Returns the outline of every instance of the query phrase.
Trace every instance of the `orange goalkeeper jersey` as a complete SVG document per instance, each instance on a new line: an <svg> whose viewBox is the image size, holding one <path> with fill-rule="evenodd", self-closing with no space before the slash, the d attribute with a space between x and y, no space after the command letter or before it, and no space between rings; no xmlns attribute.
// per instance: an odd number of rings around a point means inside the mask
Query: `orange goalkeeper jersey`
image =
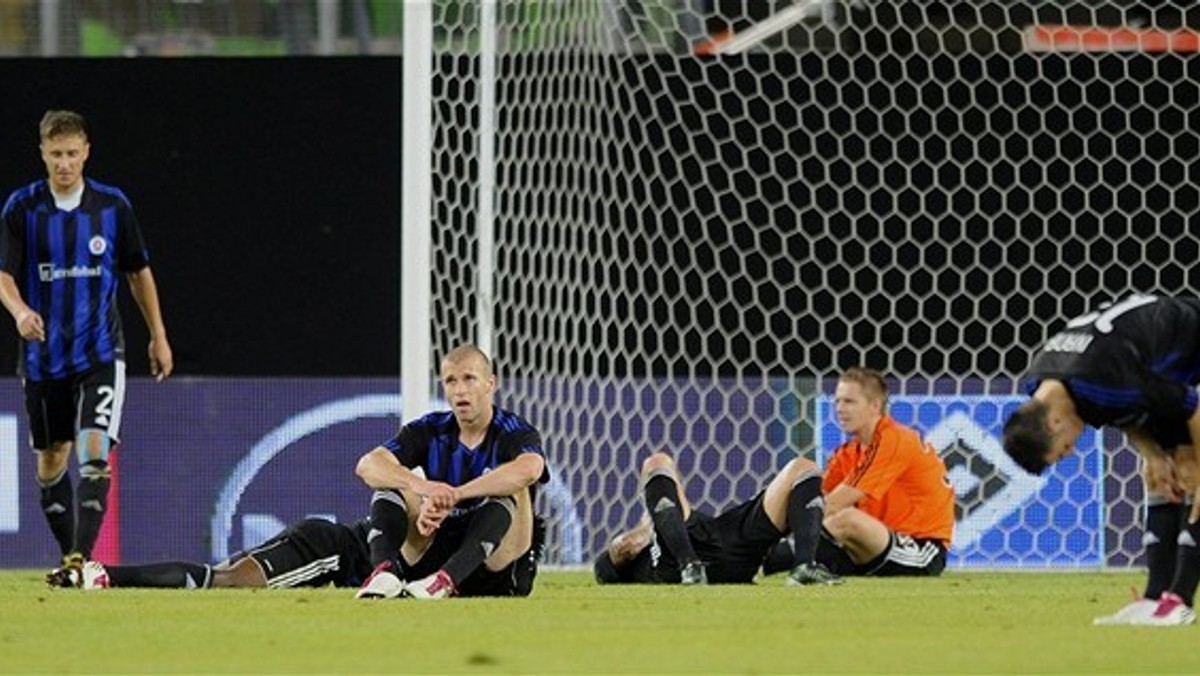
<svg viewBox="0 0 1200 676"><path fill-rule="evenodd" d="M877 425L870 445L865 447L855 438L839 447L826 466L822 487L825 494L844 483L866 493L856 507L884 523L891 530L915 537L941 540L949 549L954 525L954 493L949 483L945 466L935 449L923 441L918 431L898 423L889 416L884 416Z"/></svg>

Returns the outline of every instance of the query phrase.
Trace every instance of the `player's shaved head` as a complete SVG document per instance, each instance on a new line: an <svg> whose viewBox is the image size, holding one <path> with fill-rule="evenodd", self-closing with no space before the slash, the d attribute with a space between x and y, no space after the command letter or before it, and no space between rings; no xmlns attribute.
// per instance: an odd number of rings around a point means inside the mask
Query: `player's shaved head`
<svg viewBox="0 0 1200 676"><path fill-rule="evenodd" d="M1006 452L1018 465L1031 474L1040 475L1048 465L1047 458L1054 440L1047 426L1047 419L1050 409L1048 404L1035 398L1023 403L1009 418L1004 425L1002 443Z"/></svg>
<svg viewBox="0 0 1200 676"><path fill-rule="evenodd" d="M482 364L484 368L484 375L493 375L493 370L491 361L483 351L475 345L469 344L465 344L454 348L445 355L443 359L443 364L448 363L459 364L472 359L478 359Z"/></svg>
<svg viewBox="0 0 1200 676"><path fill-rule="evenodd" d="M882 402L881 411L887 411L888 393L886 382L880 372L860 367L851 367L841 374L839 381L858 384L867 400Z"/></svg>

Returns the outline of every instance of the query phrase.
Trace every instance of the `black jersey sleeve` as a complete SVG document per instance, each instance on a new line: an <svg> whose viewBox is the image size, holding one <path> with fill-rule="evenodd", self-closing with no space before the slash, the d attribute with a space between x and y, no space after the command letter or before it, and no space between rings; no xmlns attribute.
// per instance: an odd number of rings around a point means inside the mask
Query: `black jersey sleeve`
<svg viewBox="0 0 1200 676"><path fill-rule="evenodd" d="M1190 385L1149 372L1144 378L1142 403L1148 416L1152 418L1172 422L1184 422L1195 413L1200 402L1200 398L1195 388Z"/></svg>
<svg viewBox="0 0 1200 676"><path fill-rule="evenodd" d="M24 232L21 222L20 210L15 204L15 195L9 199L0 215L2 222L0 229L0 269L10 274L16 279L20 280L20 272L24 262Z"/></svg>
<svg viewBox="0 0 1200 676"><path fill-rule="evenodd" d="M129 273L139 271L149 265L149 254L139 225L131 205L122 193L117 200L118 230L118 266L121 271Z"/></svg>
<svg viewBox="0 0 1200 676"><path fill-rule="evenodd" d="M429 425L425 419L420 419L404 425L394 438L385 443L384 447L390 450L402 465L410 469L424 465L427 461L432 433Z"/></svg>

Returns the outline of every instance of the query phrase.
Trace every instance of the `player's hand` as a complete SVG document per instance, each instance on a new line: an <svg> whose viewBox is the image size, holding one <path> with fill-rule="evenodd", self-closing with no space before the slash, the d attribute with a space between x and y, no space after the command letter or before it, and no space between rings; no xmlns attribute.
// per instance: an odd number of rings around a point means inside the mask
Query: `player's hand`
<svg viewBox="0 0 1200 676"><path fill-rule="evenodd" d="M46 337L44 321L39 314L29 309L20 312L16 318L16 327L21 337L26 340L37 341L44 341Z"/></svg>
<svg viewBox="0 0 1200 676"><path fill-rule="evenodd" d="M418 531L423 537L428 537L434 533L449 514L451 509L440 509L433 507L432 501L424 498L421 502L420 512L416 521Z"/></svg>
<svg viewBox="0 0 1200 676"><path fill-rule="evenodd" d="M148 347L150 370L156 381L161 381L170 376L173 371L173 353L167 340L164 336L151 339Z"/></svg>
<svg viewBox="0 0 1200 676"><path fill-rule="evenodd" d="M448 511L457 504L457 493L454 487L442 482L432 481L426 481L417 492L431 503L431 507L437 510L443 510Z"/></svg>

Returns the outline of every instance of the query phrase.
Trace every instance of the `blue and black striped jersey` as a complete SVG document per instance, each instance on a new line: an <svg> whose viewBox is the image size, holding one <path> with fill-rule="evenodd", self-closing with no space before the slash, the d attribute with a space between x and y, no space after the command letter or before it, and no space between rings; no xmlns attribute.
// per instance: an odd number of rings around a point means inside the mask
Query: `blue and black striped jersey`
<svg viewBox="0 0 1200 676"><path fill-rule="evenodd" d="M382 445L393 452L402 465L409 468L421 467L427 480L442 482L454 486L460 486L492 470L524 453L534 453L545 457L540 434L534 426L516 414L496 407L484 440L477 448L471 449L459 442L459 425L452 411L433 412L404 425L395 437ZM539 479L540 484L549 480L548 467ZM470 508L470 504L462 504L459 508Z"/></svg>
<svg viewBox="0 0 1200 676"><path fill-rule="evenodd" d="M1137 294L1100 308L1095 312L1070 320L1064 329L1050 338L1033 358L1025 388L1030 395L1045 378L1063 381L1082 420L1090 426L1131 426L1145 429L1166 449L1190 442L1185 423L1200 404L1195 386L1200 382L1200 298L1164 298Z"/></svg>
<svg viewBox="0 0 1200 676"><path fill-rule="evenodd" d="M38 181L14 192L4 206L0 231L0 269L12 275L26 303L42 316L46 329L46 341L22 341L19 365L24 378L35 381L62 379L120 359L125 351L116 293L123 273L133 273L149 265L147 249L130 203L119 189L86 178L80 205L71 211L58 210L46 179Z"/></svg>

